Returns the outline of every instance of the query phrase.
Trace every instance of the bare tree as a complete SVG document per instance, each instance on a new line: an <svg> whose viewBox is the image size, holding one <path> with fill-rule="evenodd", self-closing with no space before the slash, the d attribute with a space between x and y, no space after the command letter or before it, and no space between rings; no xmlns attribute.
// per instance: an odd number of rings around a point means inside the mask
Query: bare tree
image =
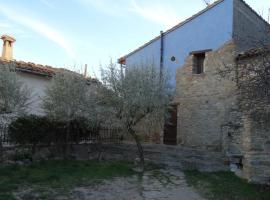
<svg viewBox="0 0 270 200"><path fill-rule="evenodd" d="M235 63L229 65L223 62L223 68L218 70L218 74L223 78L230 79L236 83L237 102L239 109L239 111L244 113L253 118L254 121L259 121L263 120L269 121L270 107L270 48L266 45L262 45L264 46L254 48L236 56Z"/></svg>
<svg viewBox="0 0 270 200"><path fill-rule="evenodd" d="M242 55L238 56L237 61L236 70L237 68L237 85L239 96L239 104L243 111L247 112L256 120L268 119L269 122L270 106L270 49L267 47L262 47L254 50L249 51Z"/></svg>
<svg viewBox="0 0 270 200"><path fill-rule="evenodd" d="M146 65L136 66L126 69L126 73L124 74L120 67L115 64L111 63L107 69L102 69L102 80L106 87L106 94L104 94L104 104L113 109L114 113L111 116L115 117L120 123L123 128L133 137L136 142L140 160L140 170L144 170L144 156L143 149L138 136L135 131L136 125L146 118L150 118L154 121L159 122L164 120L164 116L168 107L170 99L170 93L171 89L169 85L169 78L165 72L161 74L160 70L153 65Z"/></svg>

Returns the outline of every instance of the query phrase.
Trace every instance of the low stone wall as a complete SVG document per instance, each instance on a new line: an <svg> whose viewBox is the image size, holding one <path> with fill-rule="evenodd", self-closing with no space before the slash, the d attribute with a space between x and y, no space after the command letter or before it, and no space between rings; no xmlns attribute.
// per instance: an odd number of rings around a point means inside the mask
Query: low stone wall
<svg viewBox="0 0 270 200"><path fill-rule="evenodd" d="M229 169L224 163L225 158L221 152L208 151L204 151L185 148L182 148L178 146L154 145L143 145L146 160L159 165L164 165L168 166L172 168L187 169L196 169L202 171L225 171ZM95 159L108 160L123 160L134 161L137 157L137 148L135 144L107 145L96 146L98 145L81 144L83 145L73 145L68 155L69 158L80 160L91 160ZM61 149L53 147L40 147L35 156L34 155L34 160L59 159L63 156ZM25 151L23 148L19 149L18 147L16 151L11 147L7 147L5 153L6 151L6 160L14 158L25 157L21 155L14 155L15 153L19 154ZM8 164L15 163L16 161L7 161L4 163ZM29 163L29 159L25 158L27 159L22 162ZM19 160L19 165L21 162Z"/></svg>

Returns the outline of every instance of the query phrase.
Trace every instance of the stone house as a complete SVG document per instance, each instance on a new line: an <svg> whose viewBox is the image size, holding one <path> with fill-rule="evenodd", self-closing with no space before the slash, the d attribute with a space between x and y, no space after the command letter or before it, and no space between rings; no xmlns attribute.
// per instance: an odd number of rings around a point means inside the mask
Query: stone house
<svg viewBox="0 0 270 200"><path fill-rule="evenodd" d="M176 140L178 145L194 149L207 150L221 152L227 157L225 163L238 166L237 174L253 182L257 183L270 184L270 150L269 152L270 137L269 133L270 125L266 123L260 123L256 122L248 116L242 113L238 108L236 92L236 82L231 81L231 79L225 79L220 77L218 70L224 70L225 65L237 66L239 62L249 63L250 56L244 57L254 50L247 51L240 54L236 54L235 48L235 43L232 41L227 43L215 51L210 51L205 54L204 66L204 73L200 74L194 74L194 55L188 56L183 66L178 69L176 77L177 83L174 104L177 105L177 127ZM256 59L256 55L251 59Z"/></svg>
<svg viewBox="0 0 270 200"><path fill-rule="evenodd" d="M39 115L44 113L41 106L42 100L45 94L45 89L49 86L52 76L57 72L63 71L67 71L67 69L59 68L55 68L50 66L46 66L29 62L18 61L13 58L13 47L15 39L7 35L3 35L1 38L3 41L2 57L0 57L0 69L1 71L1 66L6 65L10 65L14 66L17 70L20 81L24 84L31 90L32 94L30 101L30 104L28 109L29 113ZM90 82L95 84L99 82L97 79L88 78ZM86 64L84 77L87 73L87 66Z"/></svg>
<svg viewBox="0 0 270 200"><path fill-rule="evenodd" d="M172 28L134 51L119 59L119 63L127 67L142 63L153 63L161 69L167 68L174 74L172 82L175 87L175 96L172 104L174 109L169 123L165 125L163 135L165 144L173 144L194 149L222 152L227 158L224 163L238 166L237 174L244 177L253 182L270 184L270 154L269 150L270 138L269 132L270 126L266 124L258 124L248 117L243 115L237 108L236 89L236 83L228 79L222 79L217 71L224 69L226 65L237 65L239 60L243 62L248 62L247 58L241 55L249 54L249 50L258 47L262 42L268 46L270 25L249 6L242 0L218 0L190 18Z"/></svg>
<svg viewBox="0 0 270 200"><path fill-rule="evenodd" d="M218 0L201 11L170 29L164 32L162 30L160 35L119 59L118 62L124 66L129 67L133 65L153 63L158 67L162 68L165 67L172 73L172 83L175 87L176 81L175 76L178 68L183 65L187 56L191 53L196 54L218 49L229 41L234 40L236 46L236 50L239 52L249 49L251 47L256 46L255 41L268 39L264 34L269 28L269 24L248 5L242 0Z"/></svg>

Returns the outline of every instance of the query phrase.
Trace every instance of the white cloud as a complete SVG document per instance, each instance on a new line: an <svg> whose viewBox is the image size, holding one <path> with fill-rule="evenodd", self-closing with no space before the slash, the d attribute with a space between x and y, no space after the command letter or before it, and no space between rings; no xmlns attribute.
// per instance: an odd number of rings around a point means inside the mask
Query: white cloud
<svg viewBox="0 0 270 200"><path fill-rule="evenodd" d="M125 6L127 2L126 0L118 0L116 4L114 1L108 0L75 0L77 1L85 6L89 6L90 8L94 8L100 11L101 11L106 14L114 16L122 16L126 13L124 12L128 9Z"/></svg>
<svg viewBox="0 0 270 200"><path fill-rule="evenodd" d="M11 24L5 21L0 21L0 28L10 28L13 26Z"/></svg>
<svg viewBox="0 0 270 200"><path fill-rule="evenodd" d="M41 2L45 5L50 8L54 8L54 6L52 2L48 0L41 0Z"/></svg>
<svg viewBox="0 0 270 200"><path fill-rule="evenodd" d="M131 14L135 14L148 20L164 26L167 28L173 26L179 22L179 18L175 11L172 7L165 3L160 3L162 2L155 0L141 1L140 5L137 0L120 0L116 1L106 0L75 0L92 8L94 8L106 14L114 16L126 16Z"/></svg>
<svg viewBox="0 0 270 200"><path fill-rule="evenodd" d="M70 58L75 59L75 54L69 43L65 38L63 34L62 34L52 27L36 19L29 18L17 11L13 10L10 9L10 8L0 4L0 10L2 14L3 14L9 19L30 29L41 35L46 38L53 42L59 46L64 49L69 56Z"/></svg>
<svg viewBox="0 0 270 200"><path fill-rule="evenodd" d="M143 17L148 20L152 21L156 23L164 25L167 28L173 26L178 23L179 23L179 18L175 13L174 9L171 8L167 6L166 8L164 5L158 3L148 4L139 5L135 0L132 0L131 3L132 7L132 11Z"/></svg>
<svg viewBox="0 0 270 200"><path fill-rule="evenodd" d="M16 34L16 37L25 38L32 38L32 35L31 35L27 32L24 30L23 30L16 26L12 23L10 21L4 20L0 20L0 33L2 34L6 34L11 35Z"/></svg>

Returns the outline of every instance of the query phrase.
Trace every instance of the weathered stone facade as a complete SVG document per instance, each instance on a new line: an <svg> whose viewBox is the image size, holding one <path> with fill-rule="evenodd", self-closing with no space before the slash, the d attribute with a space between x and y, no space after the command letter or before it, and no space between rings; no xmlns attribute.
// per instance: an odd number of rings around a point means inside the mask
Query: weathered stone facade
<svg viewBox="0 0 270 200"><path fill-rule="evenodd" d="M233 56L235 46L233 42L229 42L216 51L211 51L206 53L206 57L204 63L204 73L200 74L192 74L193 60L193 54L188 57L184 66L178 69L177 76L177 85L175 102L179 103L178 110L178 131L177 133L178 143L182 145L195 148L212 149L221 151L223 148L223 136L224 128L228 122L230 112L230 108L235 106L235 97L234 93L235 89L235 83L231 81L220 78L217 69L221 67L226 63L226 65L233 64L234 61Z"/></svg>
<svg viewBox="0 0 270 200"><path fill-rule="evenodd" d="M270 152L269 148L270 140L270 118L269 113L270 109L269 104L269 88L268 84L269 80L269 72L268 74L269 67L270 53L268 48L258 48L252 49L237 56L237 68L239 71L238 75L239 79L239 84L242 85L244 95L241 95L241 99L240 103L243 110L245 111L242 117L242 142L243 168L239 174L252 182L257 183L270 184ZM260 78L255 79L252 75L255 73L258 74ZM244 89L247 85L248 90ZM248 79L246 74L250 75Z"/></svg>
<svg viewBox="0 0 270 200"><path fill-rule="evenodd" d="M243 156L243 168L242 175L250 181L256 183L270 184L270 124L263 122L255 122L249 117L245 117L244 121L243 144L244 155Z"/></svg>
<svg viewBox="0 0 270 200"><path fill-rule="evenodd" d="M224 163L238 166L237 174L255 183L270 184L270 125L264 122L260 123L256 122L241 112L237 107L236 82L231 80L232 77L227 79L221 78L219 71L225 70L226 67L236 65L235 54L236 47L233 41L226 44L216 51L210 51L205 53L204 68L204 74L193 74L194 55L190 55L186 60L185 65L178 69L177 76L177 81L176 96L174 100L178 105L177 139L179 145L203 150L214 150L223 153L227 158Z"/></svg>

